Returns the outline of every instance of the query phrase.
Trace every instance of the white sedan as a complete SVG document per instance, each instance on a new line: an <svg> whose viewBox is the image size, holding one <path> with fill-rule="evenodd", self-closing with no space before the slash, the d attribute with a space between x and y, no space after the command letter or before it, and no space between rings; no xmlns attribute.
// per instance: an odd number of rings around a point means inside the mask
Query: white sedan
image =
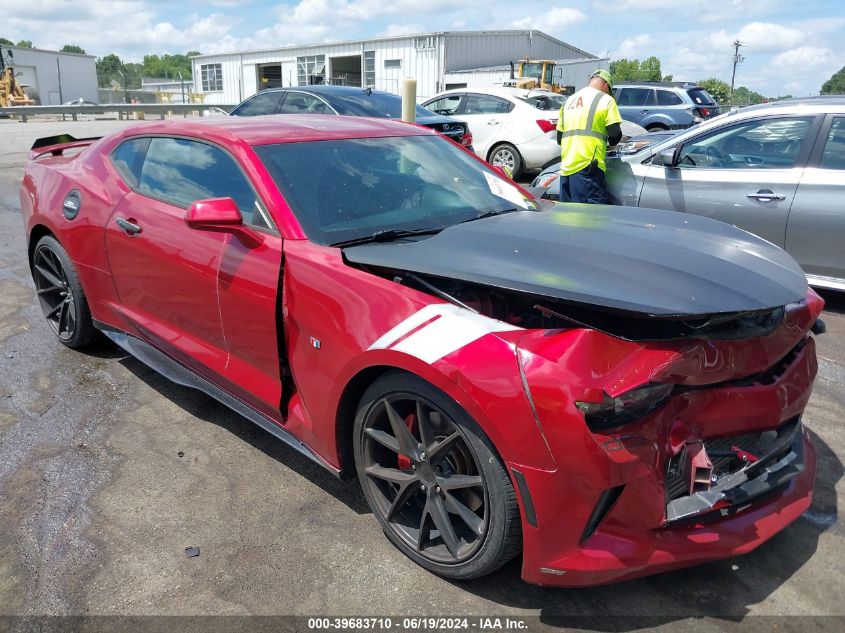
<svg viewBox="0 0 845 633"><path fill-rule="evenodd" d="M527 90L512 88L463 88L443 92L422 104L425 108L449 116L454 115L467 123L473 136L473 145L477 155L495 166L507 167L516 179L526 170L540 169L560 158L560 147L557 143L555 131L560 107L565 100L563 96L543 90Z"/></svg>

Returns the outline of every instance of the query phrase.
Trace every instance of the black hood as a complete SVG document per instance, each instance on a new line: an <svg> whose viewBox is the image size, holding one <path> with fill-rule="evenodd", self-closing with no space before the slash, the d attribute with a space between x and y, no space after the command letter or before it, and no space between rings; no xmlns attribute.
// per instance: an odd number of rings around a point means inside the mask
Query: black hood
<svg viewBox="0 0 845 633"><path fill-rule="evenodd" d="M698 316L769 309L804 300L807 280L796 262L780 248L735 227L703 217L676 212L615 206L557 204L540 211L519 211L456 225L426 239L360 245L343 249L348 263L407 271L517 291L613 310L660 316Z"/></svg>

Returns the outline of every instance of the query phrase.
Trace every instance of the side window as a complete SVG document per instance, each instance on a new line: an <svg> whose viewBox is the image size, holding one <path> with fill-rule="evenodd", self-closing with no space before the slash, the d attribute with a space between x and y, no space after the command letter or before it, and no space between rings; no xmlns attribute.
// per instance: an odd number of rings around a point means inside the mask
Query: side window
<svg viewBox="0 0 845 633"><path fill-rule="evenodd" d="M209 198L232 197L241 211L245 222L261 228L272 228L268 218L251 186L242 172L230 156L217 147L201 142L175 138L151 138L140 175L139 193L162 200L179 207L187 208L195 201Z"/></svg>
<svg viewBox="0 0 845 633"><path fill-rule="evenodd" d="M459 107L462 95L458 94L453 95L448 95L432 101L424 105L427 109L442 115L451 115L455 113Z"/></svg>
<svg viewBox="0 0 845 633"><path fill-rule="evenodd" d="M649 101L654 99L653 92L650 88L626 88L621 88L617 102L618 106L630 106L634 107L647 105Z"/></svg>
<svg viewBox="0 0 845 633"><path fill-rule="evenodd" d="M675 93L668 90L661 90L656 90L657 96L657 105L662 106L668 106L681 105L683 102L682 98Z"/></svg>
<svg viewBox="0 0 845 633"><path fill-rule="evenodd" d="M230 113L234 116L253 116L271 114L275 114L283 93L275 91L273 92L264 92L256 95L244 102Z"/></svg>
<svg viewBox="0 0 845 633"><path fill-rule="evenodd" d="M845 170L845 117L836 117L833 121L825 146L821 159L820 166L827 169Z"/></svg>
<svg viewBox="0 0 845 633"><path fill-rule="evenodd" d="M333 114L323 101L312 95L305 93L295 91L287 92L281 108L280 113L285 114Z"/></svg>
<svg viewBox="0 0 845 633"><path fill-rule="evenodd" d="M767 169L788 168L793 167L811 127L812 117L803 118L765 119L747 122L718 130L703 136L683 146L679 159L679 168L714 169Z"/></svg>
<svg viewBox="0 0 845 633"><path fill-rule="evenodd" d="M478 94L467 94L463 114L489 114L508 113L513 109L514 105L504 99L493 96Z"/></svg>
<svg viewBox="0 0 845 633"><path fill-rule="evenodd" d="M133 189L138 187L141 172L145 154L150 143L150 138L135 138L123 142L112 152L111 157L112 162L128 185Z"/></svg>

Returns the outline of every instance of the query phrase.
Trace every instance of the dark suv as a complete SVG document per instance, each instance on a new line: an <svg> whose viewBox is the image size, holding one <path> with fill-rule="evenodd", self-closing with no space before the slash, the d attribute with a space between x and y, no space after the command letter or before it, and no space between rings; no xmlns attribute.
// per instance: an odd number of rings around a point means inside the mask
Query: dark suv
<svg viewBox="0 0 845 633"><path fill-rule="evenodd" d="M686 128L721 113L721 109L710 94L703 88L695 84L680 82L615 83L613 91L622 118L640 125L650 131L659 130L677 130Z"/></svg>
<svg viewBox="0 0 845 633"><path fill-rule="evenodd" d="M263 90L241 102L230 114L234 116L252 116L272 114L310 114L344 115L401 119L402 101L400 96L389 92L349 86L311 85L307 86ZM433 112L420 106L416 106L416 123L431 128L472 151L472 136L466 123Z"/></svg>

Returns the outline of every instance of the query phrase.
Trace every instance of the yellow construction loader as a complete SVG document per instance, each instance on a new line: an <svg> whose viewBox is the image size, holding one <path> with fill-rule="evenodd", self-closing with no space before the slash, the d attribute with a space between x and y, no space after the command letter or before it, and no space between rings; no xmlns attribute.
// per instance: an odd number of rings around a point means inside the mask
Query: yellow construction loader
<svg viewBox="0 0 845 633"><path fill-rule="evenodd" d="M24 105L35 105L36 101L28 96L23 86L20 85L16 78L14 67L11 63L13 59L11 51L8 51L9 62L5 60L1 50L0 52L0 107L4 107Z"/></svg>
<svg viewBox="0 0 845 633"><path fill-rule="evenodd" d="M575 91L573 86L562 86L554 82L554 71L556 62L552 60L531 60L526 58L518 61L518 75L516 71L514 62L511 62L511 79L504 85L525 89L531 89L538 88L562 94L570 94Z"/></svg>

